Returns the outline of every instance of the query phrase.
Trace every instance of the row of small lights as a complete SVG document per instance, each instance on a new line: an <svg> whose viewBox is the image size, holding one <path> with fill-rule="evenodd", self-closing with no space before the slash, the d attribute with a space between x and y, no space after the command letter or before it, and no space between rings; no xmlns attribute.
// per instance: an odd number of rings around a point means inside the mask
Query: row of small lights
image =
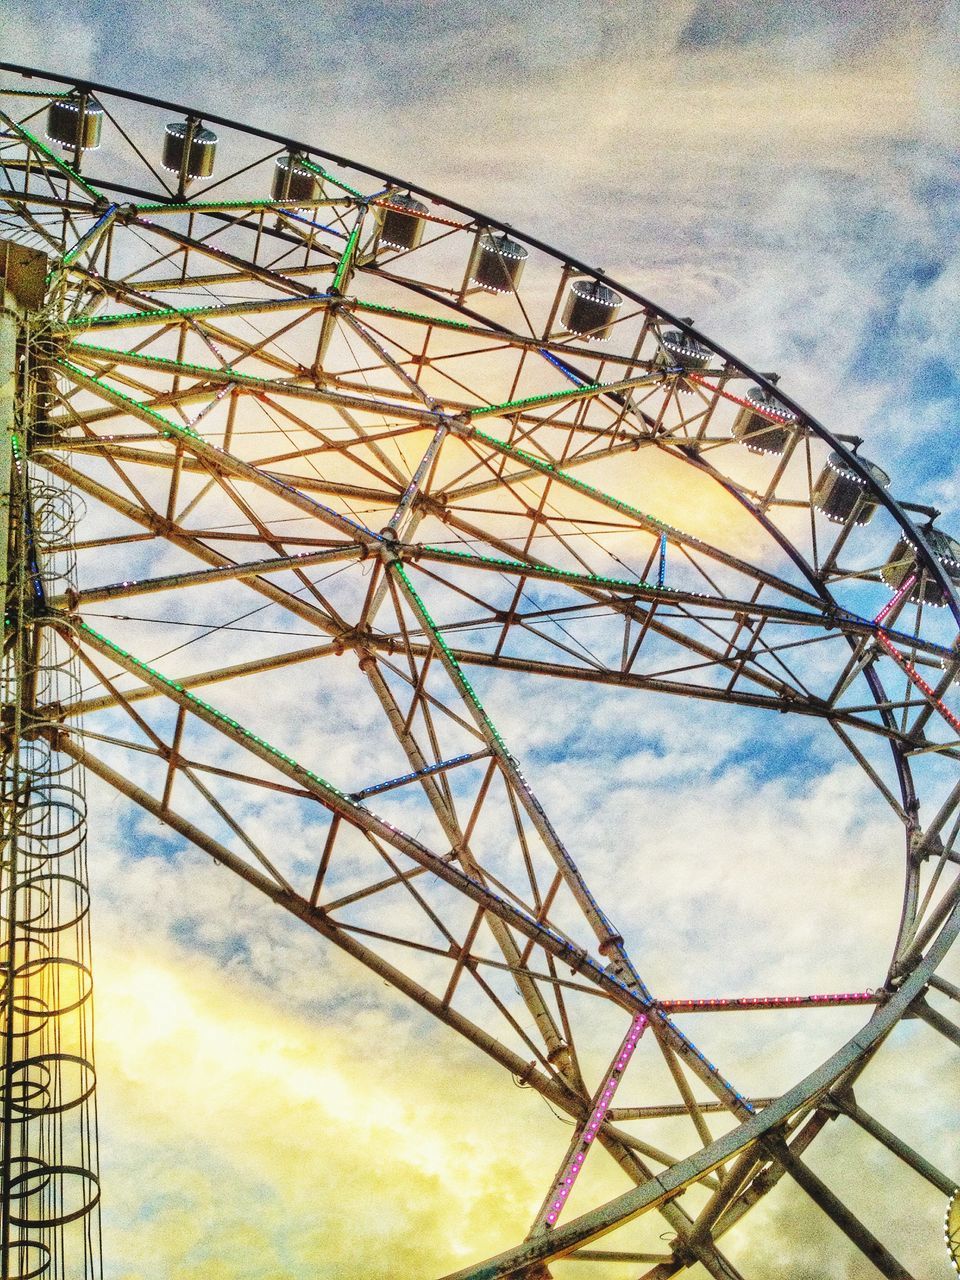
<svg viewBox="0 0 960 1280"><path fill-rule="evenodd" d="M948 1203L944 1219L944 1238L952 1266L956 1273L960 1275L960 1187L953 1192ZM956 1211L958 1220L951 1233L951 1216Z"/></svg>
<svg viewBox="0 0 960 1280"><path fill-rule="evenodd" d="M648 1024L646 1015L640 1014L635 1017L615 1062L603 1084L600 1095L585 1125L577 1149L561 1172L550 1198L544 1220L548 1227L554 1226L581 1170L591 1145L606 1117L617 1089L638 1042Z"/></svg>
<svg viewBox="0 0 960 1280"><path fill-rule="evenodd" d="M104 109L91 97L57 97L51 103L48 115L48 137L64 146L80 145L82 149L92 149L99 145L99 131ZM493 286L483 272L474 272L472 282L493 292L511 292L516 282L511 276L529 255L525 248L505 235L497 237L482 231L477 242L478 259L491 253L511 278L510 289L501 289ZM681 331L670 330L658 336L662 352L672 354L680 363L679 372L694 374L708 363L712 353L702 342ZM621 297L598 281L573 281L573 296L613 315L622 302ZM189 136L191 146L208 147L216 145L217 137L194 121L167 124L167 139L182 144ZM785 409L777 410L756 401L757 392L751 396L752 403L740 402L757 416L788 427L796 422L796 415ZM73 138L64 135L68 131L55 129L56 114L64 109L79 117L72 124ZM861 488L866 486L864 480L839 461L835 464L831 457L828 465ZM88 117L94 121L91 139L84 137L79 115L82 104L84 120ZM328 177L324 170L303 160L306 169L323 177ZM287 157L277 161L279 165L293 166L295 158ZM356 197L363 198L353 187L337 183ZM403 207L386 205L393 212L405 214ZM177 171L177 166L164 163L172 171ZM585 293L584 288L592 289L592 296Z"/></svg>
<svg viewBox="0 0 960 1280"><path fill-rule="evenodd" d="M878 995L871 989L858 992L757 997L701 998L692 999L662 1000L658 1001L659 1006L672 1012L683 1012L721 1008L735 1008L786 1007L803 1004L835 1005L872 1003L876 1001Z"/></svg>

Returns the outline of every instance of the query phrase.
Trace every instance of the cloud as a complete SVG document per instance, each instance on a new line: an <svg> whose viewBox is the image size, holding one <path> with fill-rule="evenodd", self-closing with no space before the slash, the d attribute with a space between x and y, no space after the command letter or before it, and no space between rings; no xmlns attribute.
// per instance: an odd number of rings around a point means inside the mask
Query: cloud
<svg viewBox="0 0 960 1280"><path fill-rule="evenodd" d="M11 0L4 11L4 60L27 66L50 70L68 67L72 75L83 76L92 74L97 44L97 24L89 22L90 12L81 7L67 15L60 6L49 4L27 5Z"/></svg>
<svg viewBox="0 0 960 1280"><path fill-rule="evenodd" d="M719 0L719 3L699 4L691 15L679 39L680 48L742 47L756 44L774 47L782 57L804 61L805 41L814 41L833 50L838 59L868 52L891 37L926 29L936 31L939 24L932 6L921 3L898 3L894 0L881 0L866 10L855 4L836 0L813 0L800 8L781 3L764 4L754 0L739 4L731 0Z"/></svg>
<svg viewBox="0 0 960 1280"><path fill-rule="evenodd" d="M542 1148L539 1133L545 1111L529 1094L514 1094L492 1114L481 1103L493 1072L458 1045L451 1034L420 1027L415 1038L384 1009L347 1011L336 1026L292 1014L234 970L229 980L208 963L165 946L133 946L100 936L98 948L98 1063L107 1273L111 1280L152 1280L161 1266L164 1276L267 1277L272 1280L309 1274L333 1278L350 1273L385 1278L433 1274L498 1243L504 1230L518 1232L556 1153ZM455 1094L443 1086L453 1068L459 1082Z"/></svg>

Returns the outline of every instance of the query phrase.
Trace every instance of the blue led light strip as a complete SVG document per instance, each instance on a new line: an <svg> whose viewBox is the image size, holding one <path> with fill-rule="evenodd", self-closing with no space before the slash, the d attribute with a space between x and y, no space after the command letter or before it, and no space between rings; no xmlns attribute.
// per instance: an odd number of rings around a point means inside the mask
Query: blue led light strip
<svg viewBox="0 0 960 1280"><path fill-rule="evenodd" d="M118 207L116 204L111 204L81 238L71 250L64 254L61 260L63 266L70 266L77 258L98 236L108 223L112 221Z"/></svg>
<svg viewBox="0 0 960 1280"><path fill-rule="evenodd" d="M401 787L411 782L454 768L459 765L489 757L489 752L485 750L473 753L466 753L383 782L349 794L351 798L358 801L370 796Z"/></svg>

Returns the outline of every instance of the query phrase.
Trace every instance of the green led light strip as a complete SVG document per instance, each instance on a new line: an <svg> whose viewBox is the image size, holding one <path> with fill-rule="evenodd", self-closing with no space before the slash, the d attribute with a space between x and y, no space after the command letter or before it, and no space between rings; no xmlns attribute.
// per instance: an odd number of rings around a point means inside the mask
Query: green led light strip
<svg viewBox="0 0 960 1280"><path fill-rule="evenodd" d="M443 328L459 330L475 330L478 326L444 317L435 316L359 299L350 299L350 306L355 309L410 320ZM504 336L491 331L489 336L502 341Z"/></svg>
<svg viewBox="0 0 960 1280"><path fill-rule="evenodd" d="M659 587L643 579L627 580L591 574L585 574L575 570L567 570L537 562L533 563L460 551L426 544L421 550L434 558L464 563L479 562L507 572L539 576L583 585L612 587L633 591L639 590L675 592L677 588Z"/></svg>
<svg viewBox="0 0 960 1280"><path fill-rule="evenodd" d="M817 595L725 553L706 542L639 509L574 476L555 465L474 427L468 427L464 434L466 439L476 439L486 443L505 455L523 463L532 470L557 480L563 484L635 520L648 530L668 537L677 543L698 550L710 558L717 560L753 579L822 609L823 602Z"/></svg>
<svg viewBox="0 0 960 1280"><path fill-rule="evenodd" d="M138 367L154 368L179 375L184 375L204 380L213 379L217 381L257 390L281 393L290 388L282 382L255 375L242 373L232 368L216 368L139 352L121 351L106 347L74 342L69 347L77 355L88 355ZM293 382L292 388L308 391L315 389Z"/></svg>
<svg viewBox="0 0 960 1280"><path fill-rule="evenodd" d="M343 280L352 263L353 257L360 237L361 223L359 219L357 224L351 232L337 266L331 287L333 291L339 292Z"/></svg>
<svg viewBox="0 0 960 1280"><path fill-rule="evenodd" d="M440 650L448 670L463 692L474 706L484 725L505 756L512 760L508 747L487 713L474 688L464 674L452 651L444 639L437 624L430 614L413 585L402 564L395 560L390 566L404 584L415 609L423 624L427 627Z"/></svg>
<svg viewBox="0 0 960 1280"><path fill-rule="evenodd" d="M573 476L561 468L496 437L475 428L468 435L481 440L518 461L543 474L560 480L579 491L602 502L647 525L654 527L659 533L674 534L695 545L704 545L683 531L660 520L636 508Z"/></svg>
<svg viewBox="0 0 960 1280"><path fill-rule="evenodd" d="M326 200L312 201L288 199L283 201L265 198L252 198L245 200L230 200L199 202L182 202L138 204L134 206L138 215L165 213L199 213L232 210L248 210L252 212L269 211L275 209L280 211L308 207L350 203L340 199L334 201Z"/></svg>
<svg viewBox="0 0 960 1280"><path fill-rule="evenodd" d="M232 303L161 308L73 319L57 327L53 332L60 333L118 326L131 326L181 320L189 317L241 315L247 313L263 313L291 308L320 309L328 305L329 299L323 294Z"/></svg>
<svg viewBox="0 0 960 1280"><path fill-rule="evenodd" d="M75 182L90 196L98 201L103 198L102 194L82 177L78 172L68 165L49 148L28 130L10 120L11 127L48 159L62 172L69 178Z"/></svg>
<svg viewBox="0 0 960 1280"><path fill-rule="evenodd" d="M208 315L232 315L310 305L316 308L327 306L330 300L324 293L313 296L221 304L203 304L186 307L173 307L80 318L68 321L60 327L59 332L75 329L80 330L118 325L135 325L185 317L194 317ZM359 299L349 298L340 303L354 309L459 331L469 331L477 327L460 321L392 307ZM490 333L491 339L502 339L502 335Z"/></svg>
<svg viewBox="0 0 960 1280"><path fill-rule="evenodd" d="M616 384L605 384L591 383L579 388L565 388L558 391L525 397L497 404L485 406L470 410L469 416L473 418L491 415L498 415L565 400L574 400L594 396L607 390Z"/></svg>
<svg viewBox="0 0 960 1280"><path fill-rule="evenodd" d="M166 437L173 435L187 437L198 442L208 448L215 448L207 443L199 433L184 425L178 424L130 396L112 387L80 368L63 359L58 359L53 362L82 384L91 384L107 398L119 406L128 407L139 417L161 428L162 434Z"/></svg>
<svg viewBox="0 0 960 1280"><path fill-rule="evenodd" d="M367 197L362 193L342 180L335 177L320 166L303 157L299 162L307 169L326 181L330 182L360 201L366 201Z"/></svg>
<svg viewBox="0 0 960 1280"><path fill-rule="evenodd" d="M575 401L594 397L607 393L613 393L661 381L661 375L652 373L643 377L616 381L608 383L592 383L572 388L568 387L558 391L525 397L494 405L484 406L470 411L470 417L473 418L495 414L500 415L558 401Z"/></svg>
<svg viewBox="0 0 960 1280"><path fill-rule="evenodd" d="M164 687L173 691L178 695L178 701L182 699L193 705L201 719L225 726L245 739L256 744L260 751L275 758L333 794L348 806L356 810L362 808L345 793L326 780L242 725L236 720L215 708L177 682L171 679L95 630L82 620L77 619L76 624L82 632L91 637L101 646L124 659L124 665L130 665Z"/></svg>
<svg viewBox="0 0 960 1280"><path fill-rule="evenodd" d="M70 91L33 90L0 86L0 96L11 97L41 98L53 101L67 99L73 95Z"/></svg>
<svg viewBox="0 0 960 1280"><path fill-rule="evenodd" d="M632 506L594 486L577 478L560 468L478 429L471 428L468 438L474 437L488 443L500 451L543 474L561 481L572 488L628 516L650 529L676 539L685 545L702 550L706 555L715 554L715 549L708 544L688 533ZM748 565L744 565L741 570L756 578L760 578L782 589L784 584ZM800 594L803 598L817 600L808 593L791 588L793 594Z"/></svg>
<svg viewBox="0 0 960 1280"><path fill-rule="evenodd" d="M252 212L271 208L275 202L266 198L262 199L210 201L193 203L189 201L161 203L146 203L133 205L138 215L161 213L180 213L213 212L231 209L246 209Z"/></svg>

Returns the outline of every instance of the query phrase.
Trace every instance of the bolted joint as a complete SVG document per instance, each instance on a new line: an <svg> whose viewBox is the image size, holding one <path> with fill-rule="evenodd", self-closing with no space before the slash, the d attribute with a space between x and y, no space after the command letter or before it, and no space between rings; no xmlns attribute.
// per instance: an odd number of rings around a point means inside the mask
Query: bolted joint
<svg viewBox="0 0 960 1280"><path fill-rule="evenodd" d="M447 425L451 433L462 438L469 438L473 433L473 429L466 412L447 418Z"/></svg>
<svg viewBox="0 0 960 1280"><path fill-rule="evenodd" d="M918 866L932 855L938 855L942 853L944 848L943 843L938 834L926 835L918 826L910 831L908 850L908 856L912 866Z"/></svg>
<svg viewBox="0 0 960 1280"><path fill-rule="evenodd" d="M537 1069L537 1064L535 1059L530 1061L525 1069L522 1073L515 1077L517 1084L521 1087L527 1087L530 1081Z"/></svg>
<svg viewBox="0 0 960 1280"><path fill-rule="evenodd" d="M818 1110L824 1115L828 1116L831 1121L835 1121L840 1115L845 1114L844 1109L838 1101L828 1094L823 1097L819 1103Z"/></svg>
<svg viewBox="0 0 960 1280"><path fill-rule="evenodd" d="M70 739L69 731L61 725L53 726L44 736L49 740L52 751L63 751L66 744Z"/></svg>

